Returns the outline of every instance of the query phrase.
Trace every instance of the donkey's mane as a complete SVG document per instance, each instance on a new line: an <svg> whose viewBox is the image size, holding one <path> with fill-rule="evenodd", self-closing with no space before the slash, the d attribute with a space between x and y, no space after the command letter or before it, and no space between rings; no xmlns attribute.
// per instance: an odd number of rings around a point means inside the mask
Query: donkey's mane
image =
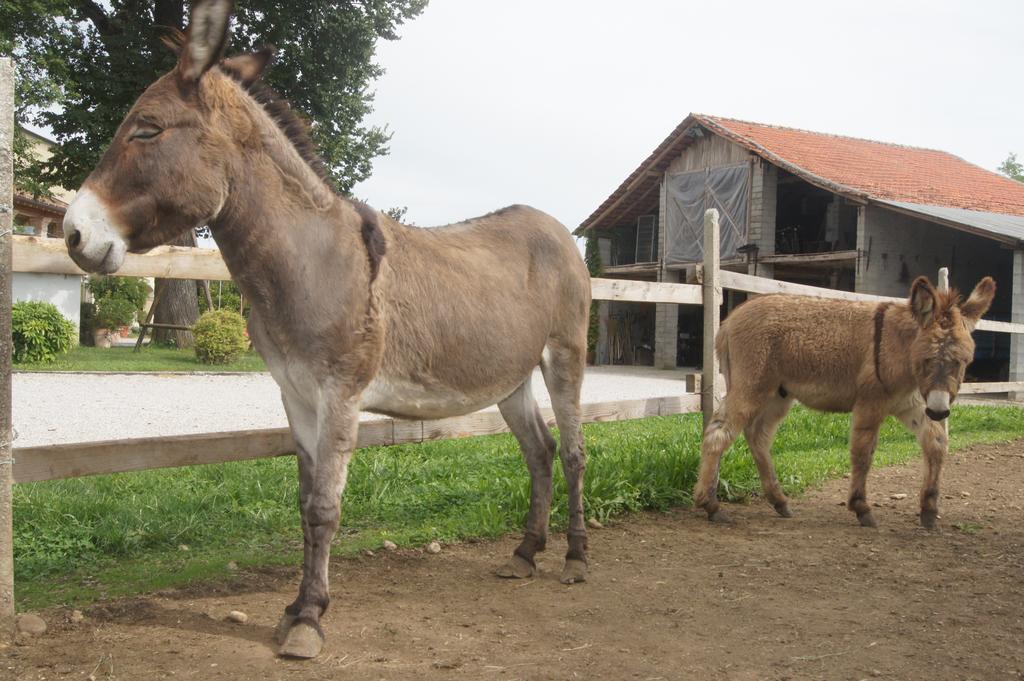
<svg viewBox="0 0 1024 681"><path fill-rule="evenodd" d="M360 201L354 200L340 192L332 180L325 164L317 152L316 146L310 135L310 123L288 101L259 79L247 83L240 73L223 62L219 66L221 72L230 77L259 104L290 142L298 154L321 181L337 196L355 208L361 220L361 236L367 249L371 282L376 279L381 262L386 252L386 243L378 222L376 211Z"/></svg>
<svg viewBox="0 0 1024 681"><path fill-rule="evenodd" d="M294 147L300 156L314 172L334 193L344 197L334 184L310 134L310 124L306 118L290 105L288 101L261 80L246 83L239 72L222 63L219 67L222 73L230 77L260 105Z"/></svg>
<svg viewBox="0 0 1024 681"><path fill-rule="evenodd" d="M335 186L310 134L310 124L306 118L291 106L289 102L278 93L259 79L246 83L243 74L222 61L218 66L219 70L234 81L259 104L290 142L301 157L320 179L337 195L346 198ZM188 37L185 32L177 29L170 29L160 40L177 56L181 51Z"/></svg>

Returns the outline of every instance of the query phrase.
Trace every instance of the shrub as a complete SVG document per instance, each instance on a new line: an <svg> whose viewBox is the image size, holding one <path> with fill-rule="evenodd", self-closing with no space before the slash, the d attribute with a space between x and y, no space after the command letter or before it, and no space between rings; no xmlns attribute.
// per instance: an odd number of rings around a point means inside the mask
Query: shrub
<svg viewBox="0 0 1024 681"><path fill-rule="evenodd" d="M96 308L96 315L94 321L94 328L111 330L131 325L134 320L137 310L132 301L117 297L99 299Z"/></svg>
<svg viewBox="0 0 1024 681"><path fill-rule="evenodd" d="M238 359L248 348L244 318L236 312L223 309L206 312L202 315L192 329L196 356L198 361L205 364L226 364Z"/></svg>
<svg viewBox="0 0 1024 681"><path fill-rule="evenodd" d="M129 301L135 310L140 310L144 307L150 292L149 284L141 277L123 277L94 275L89 278L88 289L93 295L97 303L106 299L117 299Z"/></svg>
<svg viewBox="0 0 1024 681"><path fill-rule="evenodd" d="M62 316L57 308L49 303L37 301L22 301L13 304L12 311L13 361L33 363L50 362L56 359L58 355L66 353L74 343L75 329L73 324Z"/></svg>

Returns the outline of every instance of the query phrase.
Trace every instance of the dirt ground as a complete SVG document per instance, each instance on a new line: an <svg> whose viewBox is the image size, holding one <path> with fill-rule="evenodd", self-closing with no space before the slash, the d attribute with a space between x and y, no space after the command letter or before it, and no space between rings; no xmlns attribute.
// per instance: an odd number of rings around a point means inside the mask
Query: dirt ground
<svg viewBox="0 0 1024 681"><path fill-rule="evenodd" d="M730 507L735 526L712 526L690 509L638 516L591 533L591 581L567 588L556 581L565 544L556 540L541 557L542 575L530 581L500 581L491 571L514 548L514 539L446 547L438 556L412 550L333 562L333 602L325 620L328 643L318 660L303 662L277 659L271 639L279 613L296 591L297 571L249 574L237 582L101 603L85 610L86 620L74 624L67 609L42 612L50 631L0 651L0 678L21 681L51 679L326 679L736 679L1019 679L1024 671L1024 441L1009 445L979 446L949 458L944 477L940 532L926 533L915 522L919 464L873 471L868 483L881 529L861 529L843 506L846 480L838 480L793 501L794 519L778 519L765 503ZM224 615L235 608L250 614L246 625L227 622Z"/></svg>

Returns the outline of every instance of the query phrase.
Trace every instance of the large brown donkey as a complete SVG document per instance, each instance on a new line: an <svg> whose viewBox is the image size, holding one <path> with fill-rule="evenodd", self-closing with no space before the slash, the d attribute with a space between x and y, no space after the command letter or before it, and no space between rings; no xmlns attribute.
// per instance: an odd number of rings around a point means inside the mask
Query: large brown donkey
<svg viewBox="0 0 1024 681"><path fill-rule="evenodd" d="M907 304L858 302L770 294L741 304L724 322L716 339L716 349L726 381L726 397L704 432L700 474L695 490L695 504L705 510L712 521L729 522L716 497L721 455L743 431L757 466L765 495L780 516L790 517L789 503L778 482L769 450L778 426L796 399L814 410L852 413L850 448L852 470L848 507L864 526L877 526L866 497L866 477L871 465L881 424L888 415L894 415L916 435L924 455L925 475L920 497L920 522L929 529L935 527L940 470L948 445L943 424L974 354L973 328L989 307L995 294L995 283L989 276L981 280L965 303L955 292L938 292L924 276L913 282Z"/></svg>
<svg viewBox="0 0 1024 681"><path fill-rule="evenodd" d="M64 224L68 249L75 262L88 271L117 272L127 252L143 252L201 224L208 224L233 277L251 304L250 334L280 388L298 453L300 508L305 541L302 582L296 600L286 608L279 627L281 655L314 657L322 647L321 617L328 605L328 552L336 531L348 464L357 440L359 409L412 419L433 419L469 413L496 403L520 445L531 477L532 489L525 537L499 575L523 578L535 573L534 555L545 547L552 492L552 465L557 446L532 396L531 374L540 365L560 432L562 462L569 493L568 551L561 580L568 584L586 579L586 539L582 495L585 456L580 424L579 398L584 368L590 293L589 275L568 230L550 216L528 207L514 206L474 220L438 229L411 229L332 191L300 119L258 81L270 57L269 51L220 60L228 32L230 1L196 2L175 69L152 84L131 108L106 152L68 209Z"/></svg>

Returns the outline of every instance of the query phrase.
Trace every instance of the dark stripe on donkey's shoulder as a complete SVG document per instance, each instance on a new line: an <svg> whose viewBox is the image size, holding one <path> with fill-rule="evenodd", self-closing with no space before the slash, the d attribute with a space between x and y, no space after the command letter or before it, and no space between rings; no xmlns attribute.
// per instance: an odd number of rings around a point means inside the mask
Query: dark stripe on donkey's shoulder
<svg viewBox="0 0 1024 681"><path fill-rule="evenodd" d="M386 254L386 241L380 227L377 211L360 201L352 201L354 206L362 221L361 230L361 235L367 250L371 273L371 282L377 278L381 262Z"/></svg>

